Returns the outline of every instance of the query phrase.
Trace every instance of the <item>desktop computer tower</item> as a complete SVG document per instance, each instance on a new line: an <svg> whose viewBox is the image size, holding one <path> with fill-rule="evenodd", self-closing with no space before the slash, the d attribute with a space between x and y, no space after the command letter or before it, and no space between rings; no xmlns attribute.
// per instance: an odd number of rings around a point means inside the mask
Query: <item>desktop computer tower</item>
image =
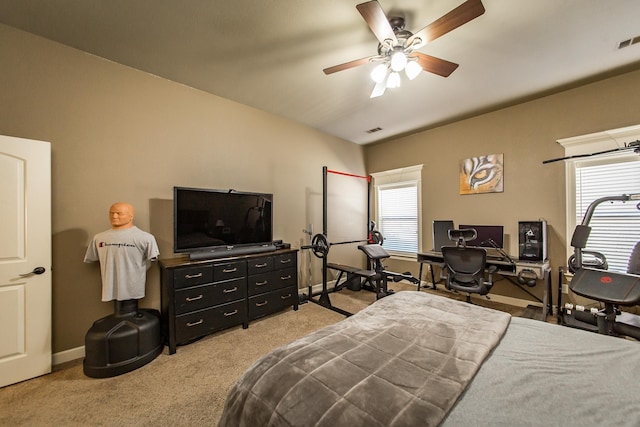
<svg viewBox="0 0 640 427"><path fill-rule="evenodd" d="M519 246L519 259L526 261L543 261L547 259L547 222L543 220L541 221L520 221L518 226Z"/></svg>

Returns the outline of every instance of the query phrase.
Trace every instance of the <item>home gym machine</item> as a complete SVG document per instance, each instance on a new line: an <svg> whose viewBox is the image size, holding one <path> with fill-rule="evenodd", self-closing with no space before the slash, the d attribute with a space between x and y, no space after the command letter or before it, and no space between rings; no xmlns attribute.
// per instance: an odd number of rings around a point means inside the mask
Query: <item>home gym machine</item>
<svg viewBox="0 0 640 427"><path fill-rule="evenodd" d="M322 260L322 290L318 292L313 292L312 285L308 286L308 300L346 316L352 315L352 313L334 306L331 302L329 294L340 290L344 285L355 281L359 284L363 282L366 289L374 291L378 299L394 292L387 287L388 280L398 281L407 279L413 283L418 283L417 279L413 278L410 273L397 273L386 270L381 260L391 257L382 246L384 240L382 234L375 229L375 224L371 219L371 193L372 189L371 176L363 176L331 170L324 166L323 171L323 234L315 234L308 245L302 246L301 249L310 249L314 255ZM329 173L367 180L367 221L368 227L366 239L334 242L329 242L327 236L327 207L328 203L327 178ZM365 269L327 262L330 246L361 243L357 248L364 252L368 260L368 269ZM332 290L328 289L328 269L338 270L339 275ZM347 279L340 285L343 274L347 274Z"/></svg>
<svg viewBox="0 0 640 427"><path fill-rule="evenodd" d="M614 336L627 336L640 340L640 316L619 310L618 306L632 306L640 304L640 241L636 244L631 254L626 274L608 271L606 256L600 252L584 250L591 230L589 225L596 207L605 202L615 202L640 201L640 194L603 197L592 202L587 209L581 224L577 225L572 237L571 244L575 251L568 261L568 270L574 274L568 286L575 294L604 304L604 308L592 308L587 312L583 306L566 303L562 307L562 271L560 271L558 290L559 324ZM640 202L636 206L640 211Z"/></svg>

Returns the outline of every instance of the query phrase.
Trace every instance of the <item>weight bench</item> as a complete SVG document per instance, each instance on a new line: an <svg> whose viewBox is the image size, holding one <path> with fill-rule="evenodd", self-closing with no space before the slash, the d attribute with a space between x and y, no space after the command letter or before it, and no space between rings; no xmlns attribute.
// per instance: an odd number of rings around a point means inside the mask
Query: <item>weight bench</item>
<svg viewBox="0 0 640 427"><path fill-rule="evenodd" d="M365 279L365 282L375 277L377 273L372 270L365 270L355 267L344 265L342 264L328 263L326 267L340 272L335 282L334 289L339 290L345 286L352 290L360 290L361 283L359 279ZM346 279L341 283L340 282L346 273Z"/></svg>
<svg viewBox="0 0 640 427"><path fill-rule="evenodd" d="M570 289L578 295L604 303L606 308L600 310L592 309L591 316L584 319L597 326L597 331L602 334L617 336L622 335L631 337L640 340L640 316L618 311L617 306L632 306L640 304L640 276L632 274L615 273L610 271L587 268L583 268L576 271L570 283Z"/></svg>
<svg viewBox="0 0 640 427"><path fill-rule="evenodd" d="M308 300L346 316L351 316L352 313L332 305L329 295L330 293L340 291L346 285L351 284L361 286L361 278L366 282L370 282L377 274L375 271L363 269L346 265L326 262L326 256L323 259L323 286L322 291L317 292L313 292L313 287L309 285L309 295ZM340 272L332 289L328 289L327 282L327 272L329 268ZM341 284L340 282L345 274L347 275L344 281ZM357 289L354 287L355 290L360 290L359 286Z"/></svg>
<svg viewBox="0 0 640 427"><path fill-rule="evenodd" d="M375 275L366 280L376 293L378 299L394 293L393 290L388 289L388 280L390 279L396 282L403 280L407 280L415 284L419 284L419 280L415 278L409 273L398 273L386 270L382 260L390 257L390 255L380 244L367 244L358 246L358 249L363 251L375 269Z"/></svg>

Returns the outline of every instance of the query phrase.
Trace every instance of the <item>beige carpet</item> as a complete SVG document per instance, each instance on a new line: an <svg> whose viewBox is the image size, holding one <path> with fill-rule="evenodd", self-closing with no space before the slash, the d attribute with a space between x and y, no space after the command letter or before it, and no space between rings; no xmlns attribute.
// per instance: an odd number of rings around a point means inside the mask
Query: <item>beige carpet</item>
<svg viewBox="0 0 640 427"><path fill-rule="evenodd" d="M228 390L246 369L261 356L277 347L325 326L344 319L342 315L312 303L305 303L297 311L289 310L252 322L247 330L237 327L209 336L189 345L178 347L176 355L168 355L167 350L150 363L134 371L113 378L97 379L86 377L83 373L81 359L58 366L51 374L0 389L0 426L126 426L130 425L155 426L217 425ZM366 291L354 292L346 290L331 295L332 304L351 312L356 312L374 301L376 295ZM484 300L480 304L517 313L522 310ZM391 286L397 290L416 288L399 283Z"/></svg>

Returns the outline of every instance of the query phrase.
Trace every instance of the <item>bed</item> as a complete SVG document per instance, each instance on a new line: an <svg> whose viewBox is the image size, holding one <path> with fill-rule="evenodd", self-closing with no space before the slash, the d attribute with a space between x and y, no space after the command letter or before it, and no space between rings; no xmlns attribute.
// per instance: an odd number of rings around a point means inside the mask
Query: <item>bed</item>
<svg viewBox="0 0 640 427"><path fill-rule="evenodd" d="M277 349L260 359L242 376L229 393L219 426L240 426L499 426L558 425L569 426L600 425L637 426L640 419L640 348L637 342L606 336L523 318L512 318L509 314L422 292L404 291L384 298L356 314Z"/></svg>

